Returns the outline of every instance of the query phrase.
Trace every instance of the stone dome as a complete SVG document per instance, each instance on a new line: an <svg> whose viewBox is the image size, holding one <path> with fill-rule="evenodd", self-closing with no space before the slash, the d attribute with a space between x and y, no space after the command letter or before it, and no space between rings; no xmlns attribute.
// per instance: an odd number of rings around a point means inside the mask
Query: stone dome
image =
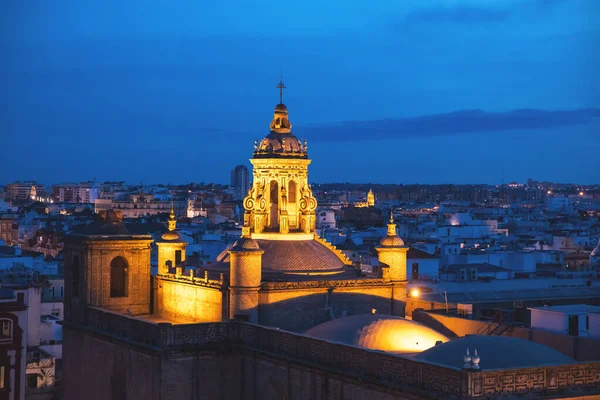
<svg viewBox="0 0 600 400"><path fill-rule="evenodd" d="M257 242L251 238L247 237L240 237L234 244L232 248L231 247L231 251L251 251L260 250L260 248Z"/></svg>
<svg viewBox="0 0 600 400"><path fill-rule="evenodd" d="M306 158L307 154L303 145L297 137L290 133L282 133L272 132L264 138L260 143L254 155L255 158L280 157L293 157Z"/></svg>
<svg viewBox="0 0 600 400"><path fill-rule="evenodd" d="M254 158L271 158L275 157L290 158L307 158L306 144L301 142L298 138L291 133L292 124L289 122L287 107L283 104L277 104L274 111L274 116L270 126L270 132L259 144L255 142Z"/></svg>
<svg viewBox="0 0 600 400"><path fill-rule="evenodd" d="M400 237L396 236L386 236L380 241L380 245L384 247L395 247L404 246L404 242Z"/></svg>
<svg viewBox="0 0 600 400"><path fill-rule="evenodd" d="M529 367L547 365L556 365L574 363L573 359L551 348L531 341L504 336L491 336L469 335L464 337L456 338L416 355L415 359L457 368L463 368L463 356L468 348L472 355L476 348L481 360L479 364L481 369L497 369Z"/></svg>
<svg viewBox="0 0 600 400"><path fill-rule="evenodd" d="M180 233L179 233L175 231L168 231L161 235L161 239L164 241L169 241L173 242L174 241L184 241Z"/></svg>
<svg viewBox="0 0 600 400"><path fill-rule="evenodd" d="M440 333L420 323L397 316L378 314L361 314L332 320L316 326L307 331L306 335L329 341L338 342L368 349L385 351L395 353L411 353L420 352L431 348L438 342L448 342L448 338Z"/></svg>
<svg viewBox="0 0 600 400"><path fill-rule="evenodd" d="M240 240L245 239L240 250L248 249L248 246L255 246L264 251L262 258L262 269L263 277L275 275L288 274L314 274L325 273L329 275L342 273L346 271L347 267L343 260L331 250L322 244L315 240L278 240L250 239L240 238L233 246L222 251L216 260L217 262L230 263L229 250L235 250Z"/></svg>

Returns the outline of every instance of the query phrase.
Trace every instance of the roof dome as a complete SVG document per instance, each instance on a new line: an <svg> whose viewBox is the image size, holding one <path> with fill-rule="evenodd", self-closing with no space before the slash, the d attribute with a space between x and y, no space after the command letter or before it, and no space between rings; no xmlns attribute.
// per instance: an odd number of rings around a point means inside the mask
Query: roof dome
<svg viewBox="0 0 600 400"><path fill-rule="evenodd" d="M259 144L255 142L254 158L290 157L307 158L306 143L302 143L298 138L291 133L292 126L288 118L287 107L283 104L279 104L275 107L273 120L270 125L270 132Z"/></svg>
<svg viewBox="0 0 600 400"><path fill-rule="evenodd" d="M165 241L175 242L176 241L181 242L185 241L184 240L180 233L175 231L166 231L161 237L162 240Z"/></svg>
<svg viewBox="0 0 600 400"><path fill-rule="evenodd" d="M481 359L479 364L482 369L493 369L516 368L546 365L553 365L574 363L573 359L555 350L540 344L530 341L504 336L491 336L469 335L464 337L454 339L416 355L415 359L452 367L461 368L463 364L463 356L468 348L472 353L476 349Z"/></svg>
<svg viewBox="0 0 600 400"><path fill-rule="evenodd" d="M240 250L249 249L253 249L255 244L259 249L264 250L262 258L262 266L263 276L277 274L296 274L341 273L346 270L346 264L331 250L322 244L315 240L275 240L240 238L233 247L225 249L217 258L217 262L229 263L230 259L229 254L229 250L234 250L241 245ZM241 239L250 240L241 242Z"/></svg>
<svg viewBox="0 0 600 400"><path fill-rule="evenodd" d="M231 251L249 251L260 250L260 248L257 242L251 238L249 237L240 237L234 244L232 248L231 247Z"/></svg>
<svg viewBox="0 0 600 400"><path fill-rule="evenodd" d="M380 245L386 247L393 247L404 246L404 242L400 237L396 236L386 236L380 241Z"/></svg>
<svg viewBox="0 0 600 400"><path fill-rule="evenodd" d="M450 339L428 327L417 322L400 317L380 314L361 314L333 320L323 323L307 331L306 335L322 339L374 350L378 350L396 353L412 353L424 351L436 345L437 341L446 342Z"/></svg>

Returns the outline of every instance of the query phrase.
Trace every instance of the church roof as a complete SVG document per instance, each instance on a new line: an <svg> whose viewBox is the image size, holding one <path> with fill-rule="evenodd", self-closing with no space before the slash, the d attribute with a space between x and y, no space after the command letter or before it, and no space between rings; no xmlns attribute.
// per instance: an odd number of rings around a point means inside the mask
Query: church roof
<svg viewBox="0 0 600 400"><path fill-rule="evenodd" d="M262 266L263 272L299 273L306 272L343 272L345 264L335 253L316 240L275 240L257 239L256 242L260 249L264 251L262 258ZM230 259L226 249L217 259L217 261L228 263Z"/></svg>
<svg viewBox="0 0 600 400"><path fill-rule="evenodd" d="M438 341L445 342L449 340L447 337L428 327L417 322L396 316L381 314L360 314L332 320L316 326L307 331L306 335L329 341L338 342L359 347L396 353L410 353L419 352L435 346Z"/></svg>
<svg viewBox="0 0 600 400"><path fill-rule="evenodd" d="M491 369L519 368L546 365L554 365L575 363L573 359L553 349L531 341L504 336L491 336L470 335L454 339L425 351L415 356L415 359L457 368L463 368L463 357L468 347L472 355L476 348L481 360L479 364L482 370Z"/></svg>
<svg viewBox="0 0 600 400"><path fill-rule="evenodd" d="M297 241L293 240L289 241L271 240L257 240L259 247L265 251L262 258L262 263L263 269L277 270L282 271L329 271L342 269L345 265L336 254L320 243L314 240Z"/></svg>

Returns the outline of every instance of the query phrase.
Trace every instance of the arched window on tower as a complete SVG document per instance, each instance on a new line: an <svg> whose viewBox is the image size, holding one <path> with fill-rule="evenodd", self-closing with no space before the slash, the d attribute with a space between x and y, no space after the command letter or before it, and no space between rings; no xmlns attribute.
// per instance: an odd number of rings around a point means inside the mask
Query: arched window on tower
<svg viewBox="0 0 600 400"><path fill-rule="evenodd" d="M77 256L72 258L71 271L71 283L72 297L80 297L80 267L79 260Z"/></svg>
<svg viewBox="0 0 600 400"><path fill-rule="evenodd" d="M288 199L288 203L293 204L297 203L296 202L296 198L297 188L296 182L292 180L292 181L289 182Z"/></svg>
<svg viewBox="0 0 600 400"><path fill-rule="evenodd" d="M113 259L110 265L110 293L111 297L127 297L127 282L128 264L126 259L120 256Z"/></svg>

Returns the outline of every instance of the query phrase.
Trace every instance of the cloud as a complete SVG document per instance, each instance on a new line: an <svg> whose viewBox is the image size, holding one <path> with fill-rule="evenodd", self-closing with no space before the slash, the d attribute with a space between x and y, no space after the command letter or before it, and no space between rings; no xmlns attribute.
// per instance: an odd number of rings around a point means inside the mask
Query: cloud
<svg viewBox="0 0 600 400"><path fill-rule="evenodd" d="M355 140L376 140L393 139L409 137L429 137L453 135L469 133L476 133L533 130L540 130L558 127L581 125L587 124L600 117L600 109L596 108L554 111L530 109L515 110L502 113L487 112L480 110L466 110L443 114L436 114L417 117L359 121L346 121L335 124L310 125L296 128L296 133L311 140L326 141Z"/></svg>

